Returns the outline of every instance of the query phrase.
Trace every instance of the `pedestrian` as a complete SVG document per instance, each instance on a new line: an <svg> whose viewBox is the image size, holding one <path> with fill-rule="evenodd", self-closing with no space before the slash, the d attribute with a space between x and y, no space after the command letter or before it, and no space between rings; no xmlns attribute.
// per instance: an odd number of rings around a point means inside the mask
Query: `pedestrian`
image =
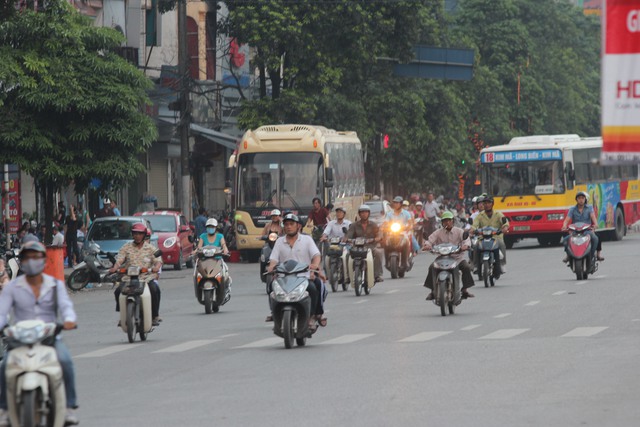
<svg viewBox="0 0 640 427"><path fill-rule="evenodd" d="M110 207L114 216L121 216L121 213L117 206L116 202L112 200L110 203Z"/></svg>
<svg viewBox="0 0 640 427"><path fill-rule="evenodd" d="M66 217L66 208L63 202L59 200L58 205L58 209L57 213L54 218L54 221L61 225L64 224Z"/></svg>
<svg viewBox="0 0 640 427"><path fill-rule="evenodd" d="M434 201L434 195L432 191L427 194L427 200L423 206L427 220L427 226L423 237L427 238L435 231L437 222L436 218L442 215L438 202Z"/></svg>
<svg viewBox="0 0 640 427"><path fill-rule="evenodd" d="M200 236L206 232L206 223L208 218L207 215L206 211L203 206L198 209L198 211L199 215L195 218L195 234L198 238Z"/></svg>
<svg viewBox="0 0 640 427"><path fill-rule="evenodd" d="M53 239L51 245L51 246L56 247L60 247L61 249L64 245L64 236L62 232L63 230L63 226L61 225L56 226L54 223L54 232Z"/></svg>
<svg viewBox="0 0 640 427"><path fill-rule="evenodd" d="M79 221L80 230L86 235L87 231L91 225L92 221L88 210L84 210L81 204L78 204L77 212L77 216Z"/></svg>
<svg viewBox="0 0 640 427"><path fill-rule="evenodd" d="M66 227L65 238L67 250L67 256L68 266L72 268L76 262L79 262L80 255L78 247L77 235L79 226L79 221L76 215L75 206L71 204L70 209L70 213L66 219Z"/></svg>
<svg viewBox="0 0 640 427"><path fill-rule="evenodd" d="M104 199L103 203L103 207L100 209L96 215L97 218L113 216L113 212L110 205L110 200L108 199Z"/></svg>

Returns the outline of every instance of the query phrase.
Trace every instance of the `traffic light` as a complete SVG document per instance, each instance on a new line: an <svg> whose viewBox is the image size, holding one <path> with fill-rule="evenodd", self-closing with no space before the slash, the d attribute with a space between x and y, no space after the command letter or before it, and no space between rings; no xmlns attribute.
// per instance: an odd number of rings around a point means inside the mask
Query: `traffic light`
<svg viewBox="0 0 640 427"><path fill-rule="evenodd" d="M461 165L464 166L466 162L466 160L464 159L461 160Z"/></svg>
<svg viewBox="0 0 640 427"><path fill-rule="evenodd" d="M388 134L384 134L383 137L383 147L384 149L388 149L389 147L389 136Z"/></svg>

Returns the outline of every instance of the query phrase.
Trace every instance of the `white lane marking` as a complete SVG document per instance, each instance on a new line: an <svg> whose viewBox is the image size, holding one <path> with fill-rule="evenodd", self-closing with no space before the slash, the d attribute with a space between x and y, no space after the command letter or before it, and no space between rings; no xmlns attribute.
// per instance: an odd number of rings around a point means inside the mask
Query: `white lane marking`
<svg viewBox="0 0 640 427"><path fill-rule="evenodd" d="M364 303L368 301L367 299L362 299L356 302L353 303L355 304L359 304Z"/></svg>
<svg viewBox="0 0 640 427"><path fill-rule="evenodd" d="M278 337L274 337L270 338L267 338L243 345L235 347L233 347L234 349L251 348L269 347L277 344L282 343L283 339Z"/></svg>
<svg viewBox="0 0 640 427"><path fill-rule="evenodd" d="M159 350L152 352L155 353L175 353L187 351L193 349L213 343L221 341L218 338L213 340L197 340L189 341L176 345L172 346Z"/></svg>
<svg viewBox="0 0 640 427"><path fill-rule="evenodd" d="M633 322L640 322L640 319L632 319Z"/></svg>
<svg viewBox="0 0 640 427"><path fill-rule="evenodd" d="M513 313L504 313L500 314L492 317L497 318L504 318L509 316Z"/></svg>
<svg viewBox="0 0 640 427"><path fill-rule="evenodd" d="M346 344L355 342L361 340L365 339L376 334L348 334L342 336L319 343L323 345L326 344Z"/></svg>
<svg viewBox="0 0 640 427"><path fill-rule="evenodd" d="M129 344L127 345L117 345L106 347L102 349L82 354L74 357L79 358L84 358L101 357L106 356L131 349L139 346L142 344Z"/></svg>
<svg viewBox="0 0 640 427"><path fill-rule="evenodd" d="M481 324L473 324L468 326L467 326L460 329L460 330L465 331L469 331L477 328L481 326Z"/></svg>
<svg viewBox="0 0 640 427"><path fill-rule="evenodd" d="M559 291L552 294L552 295L556 296L565 294L567 291L565 290L561 290L563 291Z"/></svg>
<svg viewBox="0 0 640 427"><path fill-rule="evenodd" d="M501 329L496 331L495 331L490 334L477 338L479 339L508 339L526 332L531 329Z"/></svg>
<svg viewBox="0 0 640 427"><path fill-rule="evenodd" d="M429 332L424 332L413 335L400 340L397 342L423 342L435 339L436 338L452 333L452 331L433 331Z"/></svg>
<svg viewBox="0 0 640 427"><path fill-rule="evenodd" d="M609 328L607 327L578 327L560 337L589 337L597 334Z"/></svg>
<svg viewBox="0 0 640 427"><path fill-rule="evenodd" d="M581 280L583 281L578 281L577 280L576 285L582 285L587 283L587 281L585 280Z"/></svg>
<svg viewBox="0 0 640 427"><path fill-rule="evenodd" d="M236 333L233 333L224 335L217 337L220 339L236 336L239 334Z"/></svg>
<svg viewBox="0 0 640 427"><path fill-rule="evenodd" d="M538 304L541 302L538 300L533 300L535 301L531 301L525 304L525 306L533 306Z"/></svg>
<svg viewBox="0 0 640 427"><path fill-rule="evenodd" d="M398 289L394 289L392 290L387 291L384 293L388 294L392 294L400 291Z"/></svg>

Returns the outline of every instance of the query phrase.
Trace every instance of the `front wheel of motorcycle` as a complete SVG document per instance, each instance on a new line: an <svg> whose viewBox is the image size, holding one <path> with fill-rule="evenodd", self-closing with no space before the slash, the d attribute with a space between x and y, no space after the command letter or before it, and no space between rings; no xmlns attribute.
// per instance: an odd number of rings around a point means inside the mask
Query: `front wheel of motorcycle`
<svg viewBox="0 0 640 427"><path fill-rule="evenodd" d="M141 341L146 341L147 337L147 333L145 331L144 317L144 313L142 305L140 305L139 322L137 327L139 336Z"/></svg>
<svg viewBox="0 0 640 427"><path fill-rule="evenodd" d="M447 314L446 287L446 283L439 283L438 286L438 300L441 312L441 316L446 316Z"/></svg>
<svg viewBox="0 0 640 427"><path fill-rule="evenodd" d="M129 343L133 343L135 340L135 304L131 302L127 302L126 311L127 335Z"/></svg>
<svg viewBox="0 0 640 427"><path fill-rule="evenodd" d="M354 270L354 274L353 278L354 282L355 295L359 297L361 294L362 278L361 271L361 267L356 267Z"/></svg>
<svg viewBox="0 0 640 427"><path fill-rule="evenodd" d="M482 275L484 283L485 288L489 287L489 261L485 260L482 265Z"/></svg>
<svg viewBox="0 0 640 427"><path fill-rule="evenodd" d="M582 280L586 279L584 269L584 259L580 259L582 260L577 260L574 262L575 268L576 279L578 280Z"/></svg>
<svg viewBox="0 0 640 427"><path fill-rule="evenodd" d="M212 291L206 290L208 291L203 291L203 296L205 311L206 314L211 314L213 310Z"/></svg>
<svg viewBox="0 0 640 427"><path fill-rule="evenodd" d="M336 262L331 262L331 268L330 281L332 292L337 292L338 289L339 273Z"/></svg>
<svg viewBox="0 0 640 427"><path fill-rule="evenodd" d="M40 388L35 390L31 390L23 391L21 397L21 426L33 426L33 427L44 424L45 420L39 419L44 416L44 414L38 413L39 403L42 400Z"/></svg>
<svg viewBox="0 0 640 427"><path fill-rule="evenodd" d="M282 323L284 343L286 349L291 349L293 345L294 338L294 334L292 320L292 311L286 309L283 314Z"/></svg>
<svg viewBox="0 0 640 427"><path fill-rule="evenodd" d="M389 261L390 265L390 271L392 279L397 279L398 277L398 261L396 256L392 256Z"/></svg>
<svg viewBox="0 0 640 427"><path fill-rule="evenodd" d="M88 269L82 268L84 269L79 269L72 272L69 276L67 280L67 286L70 290L74 291L78 291L84 288L89 282L90 275Z"/></svg>

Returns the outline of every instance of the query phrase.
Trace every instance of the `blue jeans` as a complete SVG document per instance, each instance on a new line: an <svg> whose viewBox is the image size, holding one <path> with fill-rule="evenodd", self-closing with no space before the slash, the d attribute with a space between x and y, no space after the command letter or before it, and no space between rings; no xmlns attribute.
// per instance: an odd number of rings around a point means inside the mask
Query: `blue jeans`
<svg viewBox="0 0 640 427"><path fill-rule="evenodd" d="M414 234L411 235L413 251L415 252L419 252L420 251L420 247Z"/></svg>
<svg viewBox="0 0 640 427"><path fill-rule="evenodd" d="M66 403L67 408L77 408L77 402L75 384L75 377L74 368L71 356L68 349L61 339L55 339L55 345L56 353L63 372L63 380L65 385ZM0 365L0 408L5 410L8 408L6 391L6 372L5 372L8 354L5 354L1 364Z"/></svg>

